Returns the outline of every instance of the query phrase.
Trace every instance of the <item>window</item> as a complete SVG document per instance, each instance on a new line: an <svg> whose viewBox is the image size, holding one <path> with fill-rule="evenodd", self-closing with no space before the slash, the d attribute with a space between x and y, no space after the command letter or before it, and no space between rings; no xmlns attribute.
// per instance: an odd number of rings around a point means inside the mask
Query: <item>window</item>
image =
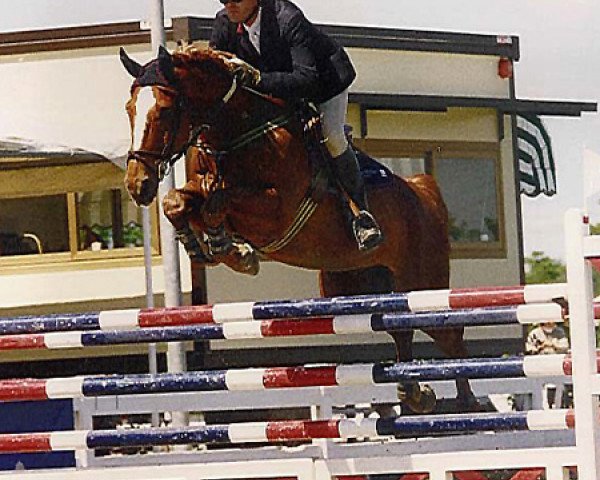
<svg viewBox="0 0 600 480"><path fill-rule="evenodd" d="M109 250L117 248L131 248L143 246L143 237L141 211L135 207L123 189L115 189L107 191L81 192L75 194L75 199L77 216L78 240L78 251L89 250L96 251L104 249Z"/></svg>
<svg viewBox="0 0 600 480"><path fill-rule="evenodd" d="M461 243L496 242L500 240L498 224L497 203L497 191L495 177L496 165L492 158L462 158L457 154L454 158L445 158L434 163L434 172L450 214L449 223L449 233L451 241Z"/></svg>
<svg viewBox="0 0 600 480"><path fill-rule="evenodd" d="M7 265L28 263L38 263L119 258L143 255L142 212L131 201L123 187L114 189L31 197L0 199L0 265ZM157 213L154 205L152 209L153 225L153 251L158 254Z"/></svg>
<svg viewBox="0 0 600 480"><path fill-rule="evenodd" d="M65 195L50 195L41 197L6 199L0 199L0 256L33 254L45 252L50 253L69 252L67 203Z"/></svg>
<svg viewBox="0 0 600 480"><path fill-rule="evenodd" d="M420 173L430 173L436 178L449 212L449 232L452 248L452 256L459 258L477 258L482 257L499 258L505 256L499 162L499 147L497 143L477 142L438 142L370 139L356 139L355 144L386 165L395 173L401 176L408 176Z"/></svg>

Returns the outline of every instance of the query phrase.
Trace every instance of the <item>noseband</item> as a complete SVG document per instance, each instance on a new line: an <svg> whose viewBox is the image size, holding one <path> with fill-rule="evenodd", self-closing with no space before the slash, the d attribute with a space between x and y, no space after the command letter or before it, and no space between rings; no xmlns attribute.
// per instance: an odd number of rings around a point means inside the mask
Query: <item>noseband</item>
<svg viewBox="0 0 600 480"><path fill-rule="evenodd" d="M175 99L175 107L172 122L168 132L172 132L169 136L168 142L163 148L161 152L157 152L145 150L131 150L128 152L127 163L131 160L137 160L157 176L158 181L161 182L171 171L174 164L186 153L189 148L198 144L198 139L202 132L209 130L214 122L204 123L191 130L187 142L178 150L172 153L177 131L179 130L182 113L186 109L185 98L182 93L178 92ZM222 110L234 95L238 86L236 77L234 75L231 86L222 98L216 102L208 116L212 120L219 116Z"/></svg>

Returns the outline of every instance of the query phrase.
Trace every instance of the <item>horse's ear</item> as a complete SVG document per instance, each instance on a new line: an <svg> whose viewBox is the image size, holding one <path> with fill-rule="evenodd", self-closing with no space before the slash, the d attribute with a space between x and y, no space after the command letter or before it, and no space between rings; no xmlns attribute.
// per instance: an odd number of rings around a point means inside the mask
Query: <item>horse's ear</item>
<svg viewBox="0 0 600 480"><path fill-rule="evenodd" d="M119 51L120 60L129 74L135 78L138 78L142 71L143 67L128 56L126 52L122 46Z"/></svg>
<svg viewBox="0 0 600 480"><path fill-rule="evenodd" d="M168 51L161 45L158 52L158 59L160 71L168 82L172 84L177 83L177 78L175 74L175 69L172 58Z"/></svg>

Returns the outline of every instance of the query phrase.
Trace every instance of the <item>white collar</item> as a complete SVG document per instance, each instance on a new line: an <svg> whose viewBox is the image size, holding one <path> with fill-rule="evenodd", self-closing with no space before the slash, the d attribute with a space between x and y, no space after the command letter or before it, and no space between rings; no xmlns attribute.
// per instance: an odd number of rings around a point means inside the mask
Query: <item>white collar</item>
<svg viewBox="0 0 600 480"><path fill-rule="evenodd" d="M260 35L260 29L261 17L262 7L259 7L257 15L255 20L250 27L243 23L243 27L245 28L249 35L256 34Z"/></svg>

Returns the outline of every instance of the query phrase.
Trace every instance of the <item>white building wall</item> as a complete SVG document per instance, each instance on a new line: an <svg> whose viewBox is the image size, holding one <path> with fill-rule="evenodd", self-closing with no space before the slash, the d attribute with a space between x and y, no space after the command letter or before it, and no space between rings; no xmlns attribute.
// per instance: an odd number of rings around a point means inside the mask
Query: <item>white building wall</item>
<svg viewBox="0 0 600 480"><path fill-rule="evenodd" d="M122 154L129 146L129 127L124 110L131 81L119 61L117 47L80 51L0 57L0 77L3 83L0 95L3 114L0 118L0 137L16 136L84 148L106 154ZM508 97L508 81L498 78L496 57L418 52L395 52L352 48L350 53L360 75L352 88L353 92ZM63 303L144 296L143 267L130 268L31 272L6 275L0 271L0 308L51 303ZM248 278L221 267L207 270L209 302L222 301L317 296L319 292L316 273L272 263L264 263L257 278ZM495 141L496 130L492 120L467 109L457 109L445 117L435 113L404 113L402 128L388 121L390 113L371 111L368 115L370 133L383 138L435 138L445 140ZM452 285L518 283L514 190L513 181L504 183L505 217L508 221L507 230L508 260L452 260ZM513 179L510 138L502 143L503 179ZM150 55L149 49L141 46L127 49L142 64ZM163 291L162 267L154 267L156 292ZM188 265L183 263L183 289L188 292L191 286Z"/></svg>

